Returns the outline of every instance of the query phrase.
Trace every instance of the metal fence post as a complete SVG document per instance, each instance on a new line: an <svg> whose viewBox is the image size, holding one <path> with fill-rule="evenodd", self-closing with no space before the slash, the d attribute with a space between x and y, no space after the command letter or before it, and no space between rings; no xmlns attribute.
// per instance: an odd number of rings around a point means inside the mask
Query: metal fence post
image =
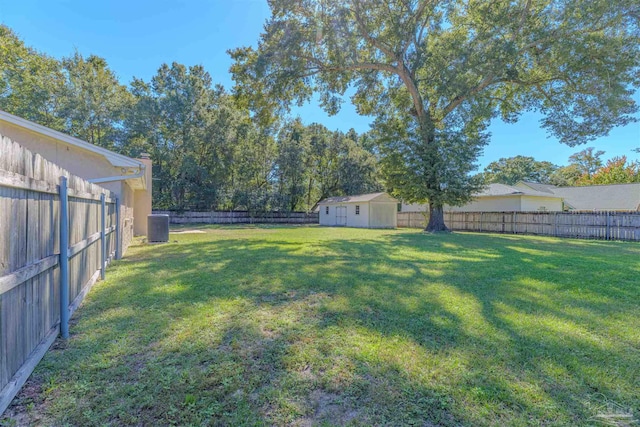
<svg viewBox="0 0 640 427"><path fill-rule="evenodd" d="M62 338L67 339L69 336L69 258L68 254L69 250L69 217L68 202L67 179L64 175L60 179L59 195L60 203L60 242L59 246L60 253L59 257L60 269L60 331Z"/></svg>
<svg viewBox="0 0 640 427"><path fill-rule="evenodd" d="M116 228L115 241L115 259L121 259L121 249L120 245L121 237L120 211L120 202L119 197L116 196L115 207L115 224Z"/></svg>
<svg viewBox="0 0 640 427"><path fill-rule="evenodd" d="M106 208L105 195L103 192L100 197L101 207L101 227L100 231L101 247L101 279L103 280L105 279L106 259L106 241L105 226L106 218L105 220L106 212Z"/></svg>

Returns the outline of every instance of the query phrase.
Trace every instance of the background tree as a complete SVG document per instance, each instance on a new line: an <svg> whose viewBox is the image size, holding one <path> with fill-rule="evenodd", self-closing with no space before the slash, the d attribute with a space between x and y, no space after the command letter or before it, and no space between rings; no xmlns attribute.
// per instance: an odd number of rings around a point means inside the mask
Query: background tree
<svg viewBox="0 0 640 427"><path fill-rule="evenodd" d="M569 157L569 163L575 165L582 175L586 175L589 179L603 164L601 157L606 153L601 150L595 150L592 146L574 154Z"/></svg>
<svg viewBox="0 0 640 427"><path fill-rule="evenodd" d="M145 150L152 154L155 174L158 179L154 188L154 200L158 207L184 209L188 208L207 209L229 206L233 197L232 184L235 178L233 164L240 141L247 131L238 130L248 122L248 112L243 113L236 108L232 98L219 86L213 87L211 76L200 66L188 67L174 62L171 66L164 64L148 84L135 79L131 88L135 97L135 104L126 121L126 129L129 150Z"/></svg>
<svg viewBox="0 0 640 427"><path fill-rule="evenodd" d="M109 68L105 59L92 55L85 58L77 52L73 56L63 59L62 67L66 77L65 92L62 98L60 113L64 118L65 126L65 132L96 145L114 150L120 137L119 133L125 114L131 100L130 94L125 86L120 84L114 72Z"/></svg>
<svg viewBox="0 0 640 427"><path fill-rule="evenodd" d="M594 185L615 184L640 182L640 162L628 162L625 155L620 157L615 157L607 161L605 165L596 170L592 175L583 174L576 182L577 185Z"/></svg>
<svg viewBox="0 0 640 427"><path fill-rule="evenodd" d="M24 118L61 131L66 131L65 122L60 112L66 81L60 62L55 59L29 48L17 37L13 31L4 25L0 25L0 109Z"/></svg>
<svg viewBox="0 0 640 427"><path fill-rule="evenodd" d="M292 211L303 202L306 189L307 175L309 171L304 167L305 161L309 151L309 139L304 126L301 121L298 119L284 125L278 136L278 155L276 172L278 193L280 197L277 203L281 209Z"/></svg>
<svg viewBox="0 0 640 427"><path fill-rule="evenodd" d="M630 88L640 86L638 13L636 1L576 0L549 3L524 0L513 2L447 2L368 0L328 0L301 2L270 0L271 14L256 50L244 47L231 52L237 94L259 112L288 107L290 100L299 103L309 100L313 91L320 92L321 105L331 113L336 112L347 88L352 84L356 91L351 99L360 113L376 115L379 134L390 131L384 138L388 189L409 202L429 202L431 216L426 230L445 230L442 205L464 203L478 184L463 171L468 170L488 138L486 127L493 117L500 116L507 121L515 121L522 110L536 110L543 114L542 126L565 143L573 146L607 133L612 127L629 123L637 109Z"/></svg>
<svg viewBox="0 0 640 427"><path fill-rule="evenodd" d="M574 186L583 174L579 166L575 164L570 164L566 166L560 167L550 175L549 183L556 186Z"/></svg>
<svg viewBox="0 0 640 427"><path fill-rule="evenodd" d="M546 184L550 184L552 176L559 167L547 161L536 161L533 157L521 156L516 156L509 158L502 158L497 161L492 162L484 169L483 178L487 184L492 183L501 183L509 185L513 185L520 181L528 181Z"/></svg>

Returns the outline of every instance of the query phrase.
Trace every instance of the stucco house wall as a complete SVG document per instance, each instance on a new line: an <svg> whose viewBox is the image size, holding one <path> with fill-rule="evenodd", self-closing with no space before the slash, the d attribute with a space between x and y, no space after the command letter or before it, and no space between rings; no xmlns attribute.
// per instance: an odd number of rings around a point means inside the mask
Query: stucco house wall
<svg viewBox="0 0 640 427"><path fill-rule="evenodd" d="M495 197L484 197L478 198L468 204L461 206L452 206L446 205L444 208L445 211L461 212L500 211L521 211L521 196L497 196Z"/></svg>
<svg viewBox="0 0 640 427"><path fill-rule="evenodd" d="M538 189L509 186L502 184L490 184L470 202L462 206L455 206L445 205L443 210L455 212L507 212L514 211L518 212L525 211L563 211L563 198L558 195L546 192L536 190ZM427 205L413 204L407 204L403 203L401 207L401 212L424 212L428 209Z"/></svg>
<svg viewBox="0 0 640 427"><path fill-rule="evenodd" d="M563 206L562 199L557 197L544 197L522 196L521 201L521 211L563 211Z"/></svg>
<svg viewBox="0 0 640 427"><path fill-rule="evenodd" d="M558 187L548 184L521 181L513 187L543 191L563 199L564 210L629 211L640 211L640 183L630 183L586 186L574 187Z"/></svg>
<svg viewBox="0 0 640 427"><path fill-rule="evenodd" d="M428 210L428 206L426 205L414 203L415 204L408 204L403 202L401 205L400 211L403 212L425 212Z"/></svg>
<svg viewBox="0 0 640 427"><path fill-rule="evenodd" d="M65 141L71 139L79 141L67 135L0 111L0 133L8 137L33 152L39 154L46 159L57 164L70 172L87 180L121 176L132 173L130 169L114 166L103 154L92 151ZM103 153L125 158L130 165L146 166L144 177L134 179L99 182L98 185L114 192L119 198L121 205L121 210L120 214L125 228L123 232L123 245L128 244L127 236L146 235L147 215L151 213L152 172L150 159L131 159L103 149ZM81 144L92 146L81 140Z"/></svg>
<svg viewBox="0 0 640 427"><path fill-rule="evenodd" d="M105 160L103 156L88 151L76 149L49 136L41 134L5 121L0 120L0 130L2 134L20 143L20 145L35 153L38 153L46 159L53 162L72 173L86 179L113 176L121 173ZM121 192L121 186L114 184L112 185L100 185L110 190L119 193Z"/></svg>
<svg viewBox="0 0 640 427"><path fill-rule="evenodd" d="M143 158L137 159L145 165L145 180L147 184L147 188L143 190L135 190L134 195L134 202L133 206L134 212L134 235L138 235L147 236L147 218L152 212L152 194L151 190L152 176L152 160L147 157L141 157Z"/></svg>

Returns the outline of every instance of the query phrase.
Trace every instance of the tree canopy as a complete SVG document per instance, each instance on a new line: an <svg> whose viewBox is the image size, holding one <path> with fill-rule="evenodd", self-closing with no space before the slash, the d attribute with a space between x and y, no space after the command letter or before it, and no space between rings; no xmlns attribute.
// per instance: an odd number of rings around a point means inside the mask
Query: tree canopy
<svg viewBox="0 0 640 427"><path fill-rule="evenodd" d="M483 178L486 183L501 183L511 185L515 184L520 181L528 181L546 184L550 184L552 176L559 167L547 161L536 161L533 157L521 156L516 156L509 158L502 158L497 161L492 162L484 169Z"/></svg>
<svg viewBox="0 0 640 427"><path fill-rule="evenodd" d="M514 122L523 111L534 110L543 114L541 125L567 145L576 145L605 134L613 127L630 123L637 108L632 98L633 87L640 87L638 6L635 0L591 0L490 2L354 0L323 0L315 1L269 0L272 13L256 49L246 47L231 51L236 94L266 119L270 111L289 107L289 102L305 103L315 91L320 94L321 104L329 113L336 112L348 87L356 90L351 99L359 113L374 115L386 159L385 183L392 192L410 202L429 202L431 214L428 230L445 230L442 212L443 203L461 204L479 185L468 173L488 138L486 128L493 117Z"/></svg>
<svg viewBox="0 0 640 427"><path fill-rule="evenodd" d="M127 155L136 156L143 152L150 152L153 163L153 206L162 209L235 209L255 211L277 210L283 211L312 209L321 198L333 195L380 190L377 159L372 151L372 145L354 131L344 132L330 130L320 124L305 125L300 120L281 118L261 121L223 87L216 84L202 66L186 66L178 63L163 64L149 81L134 78L128 87L121 84L105 59L94 55L85 57L78 53L58 60L27 47L8 27L0 25L0 109Z"/></svg>

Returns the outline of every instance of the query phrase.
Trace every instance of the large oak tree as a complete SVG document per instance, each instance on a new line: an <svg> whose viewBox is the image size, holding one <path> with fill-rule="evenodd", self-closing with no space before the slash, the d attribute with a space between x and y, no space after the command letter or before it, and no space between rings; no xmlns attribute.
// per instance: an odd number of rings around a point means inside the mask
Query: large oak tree
<svg viewBox="0 0 640 427"><path fill-rule="evenodd" d="M577 0L555 1L529 0L506 1L350 0L269 0L272 13L256 48L241 48L231 51L237 96L248 101L259 117L267 119L272 112L288 106L290 102L304 103L318 91L322 107L335 114L348 87L356 89L351 99L360 113L376 116L376 128L385 143L387 185L394 193L409 202L429 202L431 215L427 230L444 231L443 204L463 204L479 184L468 174L488 137L486 129L491 119L498 116L507 121L516 121L521 112L531 109L544 115L540 124L563 143L574 146L606 133L613 127L631 122L637 109L631 94L640 84L639 22L640 8L636 0Z"/></svg>

